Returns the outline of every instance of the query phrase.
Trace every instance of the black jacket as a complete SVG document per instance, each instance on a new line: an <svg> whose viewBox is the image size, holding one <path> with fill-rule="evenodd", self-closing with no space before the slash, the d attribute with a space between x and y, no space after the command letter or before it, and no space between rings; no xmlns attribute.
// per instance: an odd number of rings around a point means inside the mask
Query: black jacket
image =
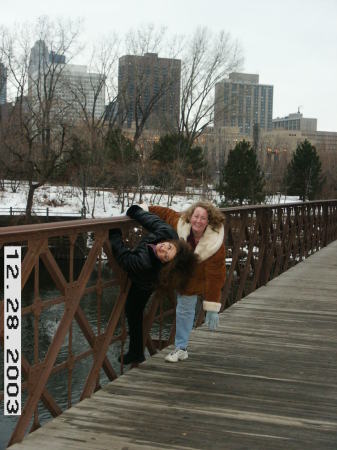
<svg viewBox="0 0 337 450"><path fill-rule="evenodd" d="M169 225L154 214L145 211L137 205L133 205L128 209L126 214L130 217L134 219L148 231L148 232L141 240L135 249L130 250L123 244L121 233L117 233L111 230L109 234L109 238L113 254L119 264L128 274L131 280L142 290L153 290L157 281L159 272L163 265L160 260L156 257L152 249L148 244L156 244L167 240L178 239L176 231Z"/></svg>

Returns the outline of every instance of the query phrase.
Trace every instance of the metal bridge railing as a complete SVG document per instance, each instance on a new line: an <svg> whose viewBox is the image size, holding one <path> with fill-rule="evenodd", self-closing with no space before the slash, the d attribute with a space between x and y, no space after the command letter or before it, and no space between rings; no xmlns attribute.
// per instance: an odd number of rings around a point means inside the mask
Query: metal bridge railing
<svg viewBox="0 0 337 450"><path fill-rule="evenodd" d="M24 399L23 412L18 419L8 445L21 441L28 429L33 430L40 426L41 403L51 416L57 416L74 402L73 387L75 382L81 386L79 400L88 397L102 385L102 372L107 381L117 378L116 366L117 356L111 361L110 347L115 345L122 354L126 335L124 315L124 306L130 282L114 261L108 241L108 230L117 227L122 229L124 237L132 247L140 237L142 229L126 216L107 219L92 219L8 227L0 228L1 257L3 262L3 245L22 245L22 323L26 323L30 331L28 342L23 342L22 366ZM225 232L227 255L227 277L223 292L223 305L224 309L337 238L337 200L269 206L250 206L222 209L226 217ZM159 299L155 297L148 308L144 321L144 342L151 354L174 341L175 329L174 315L175 299ZM57 395L50 393L50 379L61 374L66 383L66 406L61 405ZM46 317L51 317L56 307L60 312L55 328L51 328L49 344L40 342ZM57 244L66 246L67 261L58 259L54 250ZM47 297L43 287L47 276L56 287ZM1 299L0 324L0 342L4 344L3 303ZM81 372L83 379L79 380L75 367L87 360L85 373ZM200 308L197 318L197 325L203 322L203 313ZM77 345L79 332L87 345Z"/></svg>
<svg viewBox="0 0 337 450"><path fill-rule="evenodd" d="M83 217L83 212L64 212L54 211L53 209L51 212L49 207L45 207L47 208L34 208L32 211L32 215L37 216L43 216L47 217L52 216L52 217L56 216L65 217L69 216L70 217ZM9 207L5 208L4 207L0 207L0 215L9 216L25 215L26 213L26 209L22 208Z"/></svg>

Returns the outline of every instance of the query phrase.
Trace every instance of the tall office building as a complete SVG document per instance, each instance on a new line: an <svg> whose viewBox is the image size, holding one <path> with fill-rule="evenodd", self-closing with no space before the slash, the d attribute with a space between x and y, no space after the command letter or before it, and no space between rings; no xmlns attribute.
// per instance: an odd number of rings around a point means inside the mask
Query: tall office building
<svg viewBox="0 0 337 450"><path fill-rule="evenodd" d="M180 95L181 61L177 59L163 58L159 58L157 53L147 53L142 56L134 55L124 55L119 59L118 88L119 99L118 112L119 122L123 127L132 128L135 124L136 119L140 120L145 117L150 113L146 121L146 128L152 129L172 131L177 128L179 118L180 104Z"/></svg>
<svg viewBox="0 0 337 450"><path fill-rule="evenodd" d="M238 127L241 135L253 136L254 125L258 125L263 130L272 130L273 98L273 86L259 84L259 74L233 73L229 74L229 78L217 83L215 87L215 100L214 123L215 127Z"/></svg>
<svg viewBox="0 0 337 450"><path fill-rule="evenodd" d="M65 55L61 54L57 54L56 52L52 51L49 54L49 62L56 64L65 64L66 62L66 60Z"/></svg>
<svg viewBox="0 0 337 450"><path fill-rule="evenodd" d="M89 117L93 112L95 118L98 119L102 117L105 113L105 77L103 74L88 72L87 66L81 65L65 64L60 78L60 82L56 85L56 96L63 104L68 106L68 113L74 120L83 116L83 107L89 113Z"/></svg>
<svg viewBox="0 0 337 450"><path fill-rule="evenodd" d="M7 100L7 72L6 68L3 63L0 62L0 105L2 105L6 104Z"/></svg>
<svg viewBox="0 0 337 450"><path fill-rule="evenodd" d="M44 41L41 40L36 42L31 50L29 68L28 91L30 97L38 108L44 93L52 91L52 111L62 119L61 115L70 120L78 120L83 114L83 108L91 115L94 111L94 117L99 118L103 116L105 112L105 78L103 74L93 73L88 72L86 65L80 65L66 64L65 55L49 51Z"/></svg>
<svg viewBox="0 0 337 450"><path fill-rule="evenodd" d="M29 66L29 70L30 72L34 72L38 70L47 65L49 61L49 53L48 48L44 41L42 40L38 40L31 49L30 56Z"/></svg>

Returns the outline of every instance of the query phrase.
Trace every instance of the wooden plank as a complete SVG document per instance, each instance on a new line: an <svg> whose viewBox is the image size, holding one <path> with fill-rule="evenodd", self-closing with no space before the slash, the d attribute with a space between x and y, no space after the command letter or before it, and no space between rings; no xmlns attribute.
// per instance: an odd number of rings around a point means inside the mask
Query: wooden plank
<svg viewBox="0 0 337 450"><path fill-rule="evenodd" d="M221 315L219 329L213 333L203 326L193 331L189 348L189 359L178 364L165 363L163 357L171 349L166 349L141 365L138 369L131 370L93 395L26 437L23 442L12 446L12 450L45 448L48 442L48 450L69 449L93 450L108 449L151 449L302 450L337 450L337 241L291 269L231 307Z"/></svg>

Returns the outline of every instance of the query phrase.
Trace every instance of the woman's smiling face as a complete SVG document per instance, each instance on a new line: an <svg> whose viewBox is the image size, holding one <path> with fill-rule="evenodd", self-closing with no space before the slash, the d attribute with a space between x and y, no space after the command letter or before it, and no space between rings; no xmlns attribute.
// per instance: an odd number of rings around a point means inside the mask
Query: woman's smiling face
<svg viewBox="0 0 337 450"><path fill-rule="evenodd" d="M197 236L201 236L204 232L206 228L208 225L208 215L207 210L201 207L196 207L190 219L191 226L193 233Z"/></svg>

